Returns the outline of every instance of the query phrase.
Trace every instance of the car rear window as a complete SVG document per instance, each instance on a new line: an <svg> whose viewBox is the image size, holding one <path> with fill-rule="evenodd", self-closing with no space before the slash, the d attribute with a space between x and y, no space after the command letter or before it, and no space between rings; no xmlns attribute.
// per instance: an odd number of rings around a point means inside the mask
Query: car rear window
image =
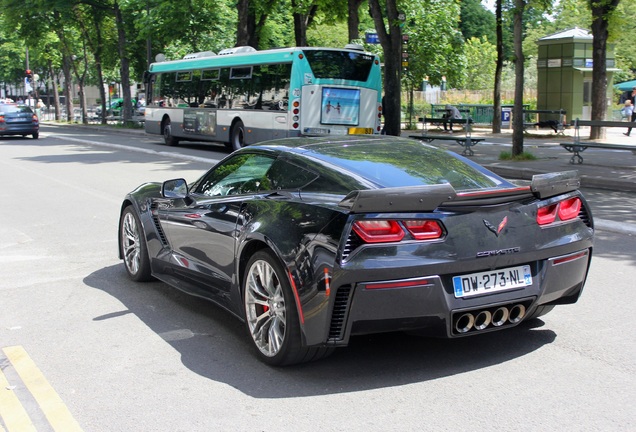
<svg viewBox="0 0 636 432"><path fill-rule="evenodd" d="M372 142L368 143L329 148L325 147L318 149L320 159L342 167L355 174L367 179L381 187L396 187L438 184L450 184L458 191L512 186L497 176L481 170L471 162L465 162L446 151L434 148L414 140L401 140L390 146Z"/></svg>
<svg viewBox="0 0 636 432"><path fill-rule="evenodd" d="M32 112L31 108L27 106L17 105L0 105L0 113L24 113L22 112L30 113Z"/></svg>

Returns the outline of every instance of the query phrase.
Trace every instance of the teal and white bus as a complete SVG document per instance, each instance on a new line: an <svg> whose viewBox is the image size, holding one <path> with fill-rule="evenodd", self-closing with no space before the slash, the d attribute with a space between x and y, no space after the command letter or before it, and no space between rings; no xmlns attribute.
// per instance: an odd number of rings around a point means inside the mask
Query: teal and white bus
<svg viewBox="0 0 636 432"><path fill-rule="evenodd" d="M147 133L163 135L166 145L176 145L181 141L207 141L224 142L231 150L269 139L307 135L352 134L378 134L381 129L381 75L379 58L355 45L348 45L345 49L323 48L289 48L258 51L250 47L238 47L221 51L218 55L211 52L191 54L180 60L152 63L145 77L147 104L145 110L145 129Z"/></svg>

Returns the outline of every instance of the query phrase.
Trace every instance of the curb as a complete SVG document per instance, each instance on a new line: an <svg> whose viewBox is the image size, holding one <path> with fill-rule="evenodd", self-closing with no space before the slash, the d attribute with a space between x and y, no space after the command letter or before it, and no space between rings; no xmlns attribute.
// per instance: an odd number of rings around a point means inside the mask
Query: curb
<svg viewBox="0 0 636 432"><path fill-rule="evenodd" d="M623 181L617 182L617 180L613 178L608 178L585 175L586 174L580 174L581 185L582 187L618 190L625 192L636 192L636 182L630 181ZM516 168L494 164L484 164L483 166L499 175L503 177L527 180L531 180L533 175L538 174L544 174L551 171L545 171L526 168ZM616 184L620 182L620 186Z"/></svg>

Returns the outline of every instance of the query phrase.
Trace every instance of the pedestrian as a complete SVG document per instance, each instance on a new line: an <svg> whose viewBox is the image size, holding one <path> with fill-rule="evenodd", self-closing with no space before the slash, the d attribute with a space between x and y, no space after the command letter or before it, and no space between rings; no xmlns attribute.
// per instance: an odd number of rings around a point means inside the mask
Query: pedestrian
<svg viewBox="0 0 636 432"><path fill-rule="evenodd" d="M443 126L445 131L449 133L453 133L453 120L462 119L462 116L459 110L455 107L449 104L445 105L445 112L442 117L444 119Z"/></svg>
<svg viewBox="0 0 636 432"><path fill-rule="evenodd" d="M631 122L632 122L636 121L636 111L633 109L636 108L636 87L633 87L631 95L627 98L625 102L625 103L627 107L627 102L629 101L632 108L631 117L630 115ZM623 135L630 136L632 128L633 127L629 127L625 133ZM625 107L620 111L622 112Z"/></svg>

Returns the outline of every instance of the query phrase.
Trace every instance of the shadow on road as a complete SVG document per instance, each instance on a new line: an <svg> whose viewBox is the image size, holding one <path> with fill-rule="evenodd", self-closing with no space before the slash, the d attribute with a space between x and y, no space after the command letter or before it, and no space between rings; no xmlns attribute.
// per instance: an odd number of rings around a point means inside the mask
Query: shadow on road
<svg viewBox="0 0 636 432"><path fill-rule="evenodd" d="M310 396L361 391L427 381L477 370L519 358L553 342L557 336L552 330L542 329L543 322L539 319L512 329L473 337L450 340L422 338L401 333L383 334L353 338L349 347L336 350L332 356L318 362L283 368L270 367L256 360L242 323L231 314L207 301L187 295L160 282L137 284L127 278L123 265L114 265L96 271L85 278L84 282L90 287L104 291L122 302L128 309L93 318L97 321L113 319L132 312L181 354L183 364L192 371L206 378L227 384L251 396L259 398L281 398Z"/></svg>

